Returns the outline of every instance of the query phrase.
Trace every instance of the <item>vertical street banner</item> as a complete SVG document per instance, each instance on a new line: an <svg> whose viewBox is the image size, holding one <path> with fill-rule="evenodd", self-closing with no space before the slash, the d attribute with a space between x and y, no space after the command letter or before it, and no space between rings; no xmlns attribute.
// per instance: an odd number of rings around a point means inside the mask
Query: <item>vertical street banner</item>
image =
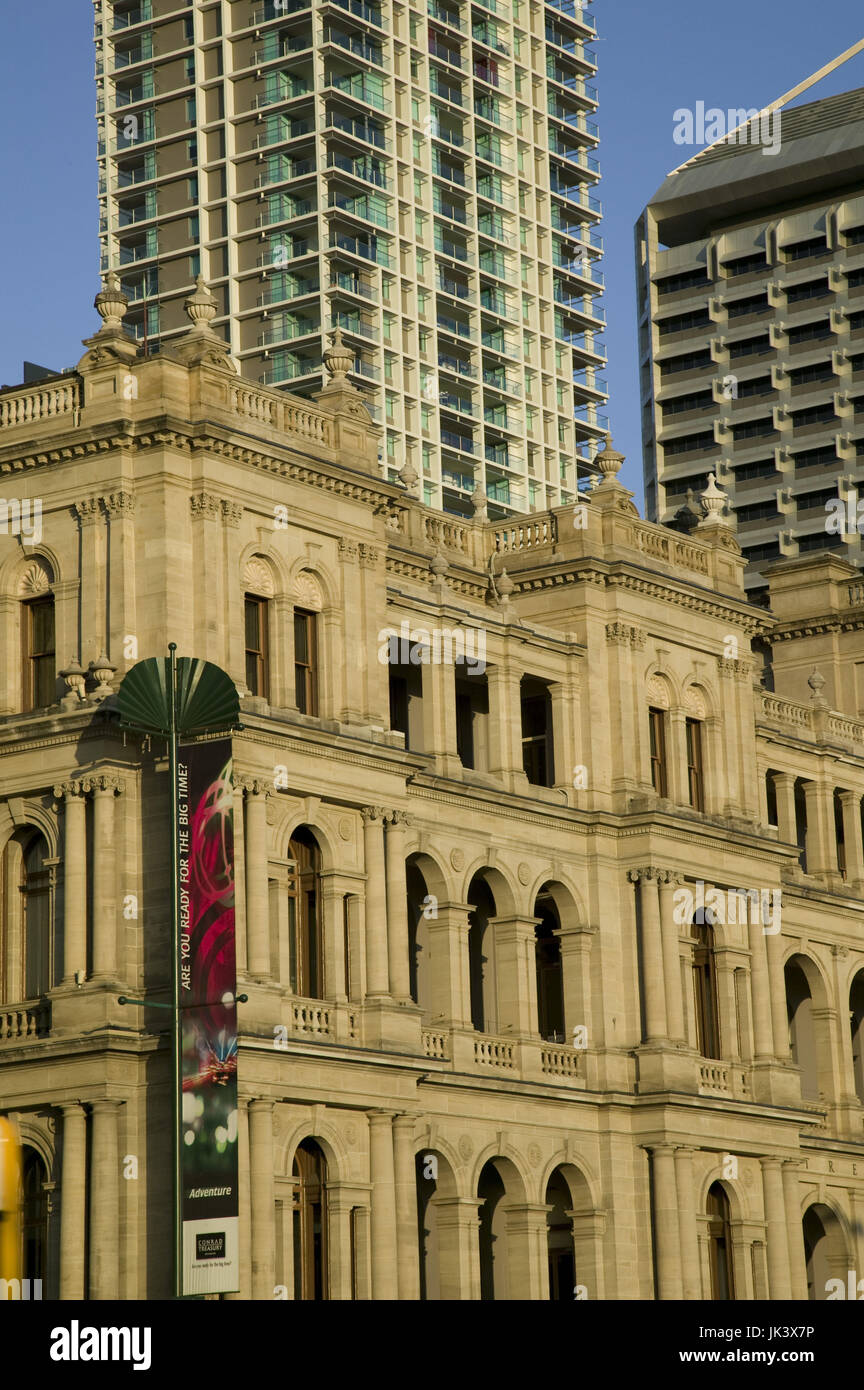
<svg viewBox="0 0 864 1390"><path fill-rule="evenodd" d="M183 1295L238 1291L238 1146L237 1035L232 741L227 739L179 746L177 764L177 820L179 920L178 959L181 1038L180 1156Z"/></svg>

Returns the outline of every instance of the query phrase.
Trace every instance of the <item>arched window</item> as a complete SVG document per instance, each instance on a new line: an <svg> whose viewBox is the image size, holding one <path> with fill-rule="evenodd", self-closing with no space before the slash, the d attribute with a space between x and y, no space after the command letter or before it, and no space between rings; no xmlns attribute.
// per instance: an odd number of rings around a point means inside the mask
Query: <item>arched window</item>
<svg viewBox="0 0 864 1390"><path fill-rule="evenodd" d="M269 600L251 592L244 595L245 613L245 677L248 690L254 696L269 699L270 688L269 651Z"/></svg>
<svg viewBox="0 0 864 1390"><path fill-rule="evenodd" d="M720 1183L714 1183L708 1191L706 1208L708 1219L709 1260L711 1291L711 1299L717 1301L726 1301L735 1299L734 1287L730 1208L728 1197Z"/></svg>
<svg viewBox="0 0 864 1390"><path fill-rule="evenodd" d="M542 919L535 927L535 960L537 989L538 1031L544 1040L564 1043L564 1003L561 949L559 936L560 922L554 901L551 897L540 895L535 903L535 915Z"/></svg>
<svg viewBox="0 0 864 1390"><path fill-rule="evenodd" d="M411 999L426 1011L431 1007L430 988L430 961L428 920L426 916L428 891L422 872L416 864L410 862L406 868L409 939L409 978Z"/></svg>
<svg viewBox="0 0 864 1390"><path fill-rule="evenodd" d="M46 1188L47 1174L43 1160L36 1150L25 1145L22 1152L22 1243L23 1249L22 1278L32 1280L44 1280L48 1239L48 1210Z"/></svg>
<svg viewBox="0 0 864 1390"><path fill-rule="evenodd" d="M21 606L23 708L25 712L52 705L56 698L55 613L54 598L53 594L43 594L36 598L25 601Z"/></svg>
<svg viewBox="0 0 864 1390"><path fill-rule="evenodd" d="M293 1210L294 1295L295 1300L320 1301L329 1299L326 1183L327 1173L325 1156L317 1143L312 1139L305 1139L296 1150L292 1172L295 1180Z"/></svg>
<svg viewBox="0 0 864 1390"><path fill-rule="evenodd" d="M318 716L318 650L316 614L299 608L294 608L295 699L298 712L312 716Z"/></svg>
<svg viewBox="0 0 864 1390"><path fill-rule="evenodd" d="M813 1016L813 1002L809 983L806 974L799 964L792 960L785 965L785 977L790 1050L793 1062L800 1070L802 1099L818 1100L820 1092L816 1033Z"/></svg>
<svg viewBox="0 0 864 1390"><path fill-rule="evenodd" d="M855 1091L860 1101L864 1104L864 971L860 971L853 981L850 993L850 1021L852 1040L852 1056Z"/></svg>
<svg viewBox="0 0 864 1390"><path fill-rule="evenodd" d="M659 797L664 798L668 796L667 758L666 753L666 715L665 710L651 706L649 710L649 738L651 779L654 790Z"/></svg>
<svg viewBox="0 0 864 1390"><path fill-rule="evenodd" d="M296 830L290 841L289 853L293 863L288 882L290 987L293 993L306 998L319 999L324 997L324 971L320 881L320 850L312 833L301 827Z"/></svg>
<svg viewBox="0 0 864 1390"><path fill-rule="evenodd" d="M716 987L714 931L710 912L700 909L696 914L691 931L694 940L693 957L693 975L697 1045L698 1049L703 1056L713 1059L720 1059L719 1016Z"/></svg>
<svg viewBox="0 0 864 1390"><path fill-rule="evenodd" d="M576 1280L572 1218L568 1213L572 1206L572 1199L566 1179L560 1170L554 1170L547 1185L545 1200L547 1207L552 1208L547 1213L547 1244L549 1279L549 1300L554 1301L573 1301Z"/></svg>
<svg viewBox="0 0 864 1390"><path fill-rule="evenodd" d="M494 1031L495 1024L494 971L494 941L489 922L496 914L495 902L488 884L482 878L474 878L469 891L469 901L472 905L469 915L469 931L468 936L470 997L472 1026L478 1031Z"/></svg>
<svg viewBox="0 0 864 1390"><path fill-rule="evenodd" d="M24 933L25 998L34 999L46 993L52 987L51 940L51 880L50 868L46 866L48 851L47 843L41 835L36 835L28 844L21 858L20 890L22 897Z"/></svg>
<svg viewBox="0 0 864 1390"><path fill-rule="evenodd" d="M704 811L704 786L702 721L688 717L685 722L688 777L689 804L698 811Z"/></svg>

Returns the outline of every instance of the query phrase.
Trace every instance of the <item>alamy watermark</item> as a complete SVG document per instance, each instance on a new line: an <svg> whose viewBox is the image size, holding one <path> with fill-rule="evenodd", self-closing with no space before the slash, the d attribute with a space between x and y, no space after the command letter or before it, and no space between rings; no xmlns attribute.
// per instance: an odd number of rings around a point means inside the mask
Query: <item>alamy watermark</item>
<svg viewBox="0 0 864 1390"><path fill-rule="evenodd" d="M683 887L675 890L673 920L678 925L692 923L696 912L709 912L714 922L721 925L752 924L761 924L765 935L777 935L781 929L781 890L761 888L723 890L712 886L706 892L704 881L697 881L693 887Z"/></svg>
<svg viewBox="0 0 864 1390"><path fill-rule="evenodd" d="M772 111L742 108L725 110L718 108L706 108L704 101L697 101L695 108L679 108L674 113L673 138L676 144L689 146L708 145L729 138L731 143L761 145L763 155L773 156L779 153L781 146L781 113L779 109Z"/></svg>
<svg viewBox="0 0 864 1390"><path fill-rule="evenodd" d="M392 628L380 630L378 634L378 661L383 665L464 664L468 675L480 675L486 671L486 629L462 628L425 629L419 628L412 629L408 620L403 620L398 631Z"/></svg>
<svg viewBox="0 0 864 1390"><path fill-rule="evenodd" d="M42 498L11 499L0 498L0 533L20 536L23 545L31 545L40 544L42 537Z"/></svg>

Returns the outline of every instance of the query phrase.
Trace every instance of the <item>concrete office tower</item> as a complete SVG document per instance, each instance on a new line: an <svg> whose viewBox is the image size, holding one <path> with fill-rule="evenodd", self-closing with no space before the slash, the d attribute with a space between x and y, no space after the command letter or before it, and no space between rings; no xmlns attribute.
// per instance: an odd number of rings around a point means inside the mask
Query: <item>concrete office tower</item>
<svg viewBox="0 0 864 1390"><path fill-rule="evenodd" d="M670 523L686 504L688 491L700 494L712 470L733 501L739 541L750 563L747 582L751 592L766 592L762 569L773 560L835 547L855 564L861 564L861 538L855 525L856 505L864 484L864 88L782 112L780 153L737 142L704 151L668 177L646 207L637 227L637 268L645 477L649 517ZM848 515L843 535L835 523L841 504Z"/></svg>
<svg viewBox="0 0 864 1390"><path fill-rule="evenodd" d="M446 0L223 0L95 0L103 269L117 269L134 304L129 320L137 336L164 343L184 330L183 302L200 270L221 304L217 323L248 378L312 397L323 385L322 353L332 329L340 329L374 420L383 426L381 473L421 483L425 502L465 516L488 504L493 516L567 503L605 426L603 364L600 256L596 106L593 17L573 1Z"/></svg>

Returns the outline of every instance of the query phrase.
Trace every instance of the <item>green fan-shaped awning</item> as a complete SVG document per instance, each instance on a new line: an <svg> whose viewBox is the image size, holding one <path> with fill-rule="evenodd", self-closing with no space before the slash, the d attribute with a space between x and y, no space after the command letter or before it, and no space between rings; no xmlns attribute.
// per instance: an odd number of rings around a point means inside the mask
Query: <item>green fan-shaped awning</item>
<svg viewBox="0 0 864 1390"><path fill-rule="evenodd" d="M235 728L239 722L239 700L235 685L224 670L202 659L177 657L176 710L178 735L202 734ZM170 729L169 687L171 667L170 659L149 658L136 664L123 679L117 695L117 707L122 727L168 736Z"/></svg>

